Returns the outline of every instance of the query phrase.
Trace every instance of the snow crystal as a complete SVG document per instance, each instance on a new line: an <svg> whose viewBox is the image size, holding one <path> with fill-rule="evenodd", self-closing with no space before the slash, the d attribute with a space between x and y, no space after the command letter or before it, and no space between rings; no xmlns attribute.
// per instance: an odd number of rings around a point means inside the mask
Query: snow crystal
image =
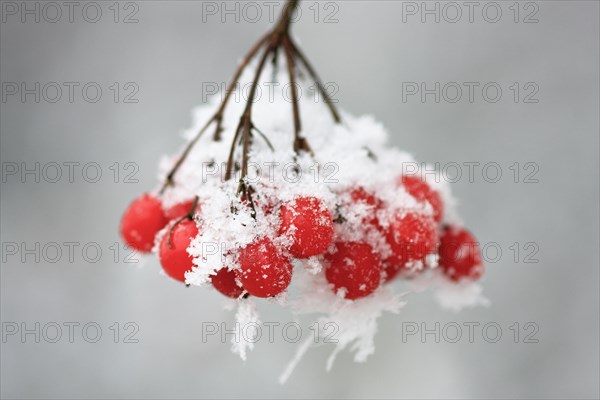
<svg viewBox="0 0 600 400"><path fill-rule="evenodd" d="M255 303L251 298L239 300L235 319L236 327L234 336L232 338L232 351L237 354L245 361L247 358L247 351L252 351L257 338L258 330L245 329L250 326L258 326L260 322Z"/></svg>
<svg viewBox="0 0 600 400"><path fill-rule="evenodd" d="M377 320L384 312L397 313L406 303L401 300L401 296L395 293L390 285L382 285L370 296L354 300L348 300L333 293L331 288L322 275L312 275L303 271L298 271L296 277L296 284L300 291L298 298L290 303L293 310L298 314L313 313L321 313L325 315L317 319L319 330L318 334L320 338L330 338L325 343L334 343L335 347L327 362L326 369L331 370L336 357L342 350L349 348L354 354L354 361L363 362L375 351L374 338L377 331ZM288 379L296 365L314 342L313 337L301 344L296 354L280 378L280 382L284 383ZM333 333L328 329L333 327Z"/></svg>
<svg viewBox="0 0 600 400"><path fill-rule="evenodd" d="M483 294L483 289L478 283L468 280L462 280L459 282L453 282L444 277L441 272L436 269L419 275L408 283L411 290L418 293L431 288L434 292L434 296L438 303L442 308L458 312L465 308L470 308L478 306L488 306L492 303Z"/></svg>

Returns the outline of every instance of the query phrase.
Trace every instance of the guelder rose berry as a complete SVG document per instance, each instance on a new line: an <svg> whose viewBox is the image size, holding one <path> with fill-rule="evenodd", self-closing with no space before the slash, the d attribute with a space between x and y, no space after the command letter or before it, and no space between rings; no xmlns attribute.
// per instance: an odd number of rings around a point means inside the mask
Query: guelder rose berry
<svg viewBox="0 0 600 400"><path fill-rule="evenodd" d="M187 219L175 224L171 234L168 230L162 238L160 243L159 254L160 263L167 274L171 277L185 283L185 272L189 271L193 268L192 256L186 251L192 240L198 235L199 231L195 221ZM169 244L169 236L170 238L170 247Z"/></svg>
<svg viewBox="0 0 600 400"><path fill-rule="evenodd" d="M413 196L418 202L428 202L431 206L433 210L433 215L436 222L440 222L443 215L443 202L439 193L431 188L424 180L416 176L406 175L401 177L401 182L407 192Z"/></svg>
<svg viewBox="0 0 600 400"><path fill-rule="evenodd" d="M437 229L434 220L429 216L413 212L409 212L403 215L397 213L391 221L385 234L386 239L392 250L393 256L386 261L393 263L400 269L409 261L423 260L427 254L435 253L437 241Z"/></svg>
<svg viewBox="0 0 600 400"><path fill-rule="evenodd" d="M374 226L379 227L379 222L376 213L382 208L383 204L381 200L375 197L372 193L368 192L362 187L359 187L352 190L350 194L352 201L355 205L360 205L365 207L367 211L367 215L364 216L361 222L370 224Z"/></svg>
<svg viewBox="0 0 600 400"><path fill-rule="evenodd" d="M231 298L239 298L245 290L236 282L236 273L226 267L224 267L217 271L215 275L211 276L211 281L214 288L224 295Z"/></svg>
<svg viewBox="0 0 600 400"><path fill-rule="evenodd" d="M440 239L439 262L441 268L445 275L452 280L457 281L463 278L475 280L481 277L484 269L480 254L480 250L477 242L470 232L462 228L456 227L445 227Z"/></svg>
<svg viewBox="0 0 600 400"><path fill-rule="evenodd" d="M128 207L123 215L121 222L120 231L122 237L125 243L130 247L144 253L150 252L154 244L154 240L156 235L168 222L161 204L160 200L155 197L148 194L145 194L134 200Z"/></svg>
<svg viewBox="0 0 600 400"><path fill-rule="evenodd" d="M165 214L168 220L175 220L183 217L187 215L191 209L194 203L194 199L178 203L172 206L165 211ZM199 213L201 209L199 203L198 203L194 212L195 214Z"/></svg>
<svg viewBox="0 0 600 400"><path fill-rule="evenodd" d="M291 255L297 258L306 258L323 253L331 243L333 238L333 222L330 212L322 201L314 197L300 197L282 204L280 216L281 222L279 233L287 237L291 240L291 245L289 249Z"/></svg>
<svg viewBox="0 0 600 400"><path fill-rule="evenodd" d="M291 281L292 269L289 259L280 253L271 240L265 237L255 241L240 250L239 259L240 269L236 270L236 274L240 280L243 287L250 295L261 298L273 297L283 292L289 285Z"/></svg>
<svg viewBox="0 0 600 400"><path fill-rule="evenodd" d="M348 299L355 299L369 295L379 286L381 278L382 268L381 261L379 257L368 244L359 242L336 242L334 252L326 255L326 259L329 263L326 268L325 273L327 281L332 284L335 292L340 289L344 289L344 297Z"/></svg>

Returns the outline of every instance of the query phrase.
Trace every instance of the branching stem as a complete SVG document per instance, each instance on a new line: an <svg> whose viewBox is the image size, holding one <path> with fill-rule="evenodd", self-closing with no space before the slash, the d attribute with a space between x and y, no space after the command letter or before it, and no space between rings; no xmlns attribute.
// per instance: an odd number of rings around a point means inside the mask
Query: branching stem
<svg viewBox="0 0 600 400"><path fill-rule="evenodd" d="M241 174L237 194L245 196L253 208L252 194L254 190L246 185L246 180L251 147L253 139L253 129L256 129L252 120L252 109L261 75L269 58L276 64L280 49L285 55L291 90L294 133L294 140L293 145L295 153L299 154L304 151L314 155L312 150L307 141L301 134L302 126L299 107L299 98L296 85L296 77L299 73L296 60L300 61L309 75L315 82L318 90L328 107L335 122L340 123L341 119L334 103L316 72L306 57L299 49L293 41L289 33L292 17L299 4L299 0L288 0L283 11L281 18L272 30L257 41L243 59L236 70L223 99L217 111L188 144L168 174L160 191L161 195L169 187L174 185L174 176L193 148L211 124L215 122L215 128L212 139L219 142L222 138L224 114L232 93L236 88L243 72L259 52L263 49L262 54L259 60L244 111L240 119L232 141L226 165L225 180L230 180L236 172L235 151L239 139L242 145L242 151Z"/></svg>

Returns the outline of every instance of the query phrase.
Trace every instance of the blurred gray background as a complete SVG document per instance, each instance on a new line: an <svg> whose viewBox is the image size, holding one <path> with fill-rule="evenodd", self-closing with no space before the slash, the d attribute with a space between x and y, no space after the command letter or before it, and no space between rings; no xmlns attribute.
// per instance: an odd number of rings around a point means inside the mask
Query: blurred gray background
<svg viewBox="0 0 600 400"><path fill-rule="evenodd" d="M373 114L391 130L394 145L413 153L418 160L445 165L478 162L472 183L465 175L452 186L466 224L483 243L495 243L503 255L488 264L483 286L493 305L456 314L440 309L430 294L412 295L400 315L385 315L376 338L377 352L364 364L353 363L349 354L342 354L329 374L323 370L332 345L312 349L284 387L276 380L297 347L276 335L274 344L262 339L245 364L229 351L230 344L214 339L202 344L202 322L232 323L233 314L222 309L223 299L212 291L184 288L160 275L157 260L127 264L123 248L115 255L120 215L131 199L155 185L158 158L181 147L179 132L190 124L190 110L203 102L203 83L228 81L239 58L270 25L267 2L254 2L263 12L259 19L247 3L186 1L76 2L72 23L61 1L62 17L43 2L2 2L1 45L1 155L3 172L1 192L1 316L4 336L1 345L1 394L3 398L342 398L599 398L598 154L599 150L599 5L597 1L476 2L471 22L465 5L460 19L444 2L356 1L316 2L304 1L302 18L292 29L325 81L337 83L340 106L356 114ZM415 336L403 343L402 333L405 322L425 323L431 330L437 323L493 322L502 328L502 338L492 344L477 330L472 344L464 337L457 343ZM472 103L466 93L452 104L453 91L436 103L430 94L423 103L418 95L402 100L403 82L480 83ZM260 305L263 321L293 321L287 310L274 305ZM491 81L502 87L502 98L493 104L482 96L481 87ZM103 175L95 184L82 178L82 165L97 162ZM90 322L102 327L102 337L94 344L84 339L81 328ZM102 97L94 103L83 97L81 88L91 81L102 87ZM35 335L7 334L13 327L34 329L36 321L47 327L36 344ZM23 83L30 88L40 81L40 101L13 91ZM493 184L480 166L496 162L504 175ZM20 178L21 168L33 168L39 163L40 183L31 175ZM62 338L51 344L54 323L63 326ZM40 7L40 22L27 12L23 23L20 12ZM51 81L63 86L62 98L52 104L55 94ZM78 323L71 344L64 323ZM56 163L63 165L63 177L53 184ZM125 343L125 336L137 326L136 343ZM72 184L67 177L69 162L77 163ZM423 12L422 7L440 10L440 20ZM71 260L65 247L67 242L78 242ZM77 83L70 103L65 82ZM535 325L537 343L524 343ZM223 11L237 7L239 20ZM39 244L38 259L26 252ZM94 163L84 176L93 181ZM52 243L58 243L63 252L58 257ZM129 172L139 183L128 183ZM520 333L515 344L515 322Z"/></svg>

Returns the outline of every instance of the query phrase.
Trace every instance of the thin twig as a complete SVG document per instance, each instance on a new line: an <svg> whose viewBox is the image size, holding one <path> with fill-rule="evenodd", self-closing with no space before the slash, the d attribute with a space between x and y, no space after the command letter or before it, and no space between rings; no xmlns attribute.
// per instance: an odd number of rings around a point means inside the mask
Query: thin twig
<svg viewBox="0 0 600 400"><path fill-rule="evenodd" d="M267 34L262 37L251 49L244 58L236 70L232 81L226 91L225 96L218 110L207 122L193 139L188 144L168 174L166 179L159 193L162 195L166 188L174 184L174 176L189 154L192 149L202 136L211 123L216 122L215 131L213 137L214 142L221 140L222 124L224 112L233 91L245 69L265 42L270 38L271 34Z"/></svg>
<svg viewBox="0 0 600 400"><path fill-rule="evenodd" d="M244 58L237 69L227 90L224 98L214 118L218 122L213 137L214 141L220 141L223 128L222 127L222 121L225 109L233 91L238 83L243 72L247 66L266 41L270 38L270 33L264 36L255 44Z"/></svg>
<svg viewBox="0 0 600 400"><path fill-rule="evenodd" d="M234 136L231 144L226 167L226 172L224 178L225 182L226 181L230 180L234 171L234 156L236 144L238 138L242 128L242 118L240 118L240 123L239 123Z"/></svg>
<svg viewBox="0 0 600 400"><path fill-rule="evenodd" d="M251 128L257 132L263 139L272 152L276 151L275 150L274 147L266 135L254 125L253 124Z"/></svg>
<svg viewBox="0 0 600 400"><path fill-rule="evenodd" d="M187 157L189 153L193 147L198 141L206 130L214 120L213 116L201 129L195 137L189 142L184 150L168 174L164 183L160 190L159 194L162 195L167 187L174 185L174 176L177 171Z"/></svg>
<svg viewBox="0 0 600 400"><path fill-rule="evenodd" d="M259 62L253 82L251 87L246 106L241 123L243 123L243 147L241 173L241 180L244 180L247 175L248 170L249 150L252 136L251 129L251 122L252 108L254 103L254 99L256 95L256 90L267 60L276 45L271 43L265 50Z"/></svg>
<svg viewBox="0 0 600 400"><path fill-rule="evenodd" d="M299 107L299 100L296 85L296 79L295 77L296 73L293 53L293 49L291 45L291 40L286 36L283 40L283 46L286 57L290 86L291 86L292 106L294 129L294 151L298 154L302 151L312 152L308 143L301 135L301 123Z"/></svg>
<svg viewBox="0 0 600 400"><path fill-rule="evenodd" d="M247 101L246 107L237 128L231 145L226 168L225 181L231 179L233 172L234 154L237 140L240 138L240 132L242 135L243 150L242 169L242 179L246 177L247 171L248 157L251 134L251 116L252 106L256 93L256 88L259 82L260 76L263 70L269 55L270 55L275 46L272 42L265 50L259 62Z"/></svg>
<svg viewBox="0 0 600 400"><path fill-rule="evenodd" d="M298 47L290 40L290 44L294 53L302 63L309 74L315 82L318 90L321 94L327 105L332 115L335 122L340 124L341 118L329 94L323 84L316 71L312 66L306 57Z"/></svg>
<svg viewBox="0 0 600 400"><path fill-rule="evenodd" d="M336 123L340 123L341 119L332 99L316 72L306 57L294 43L289 34L292 14L299 4L299 0L288 0L281 18L273 30L258 40L242 60L235 72L222 101L217 111L188 144L170 172L160 192L162 194L167 187L174 185L174 175L187 157L192 148L211 124L216 123L213 140L220 141L223 130L223 117L233 91L239 83L242 73L258 53L265 48L258 64L244 111L239 121L231 144L226 167L225 180L230 180L235 172L235 153L239 140L242 148L241 174L237 194L244 194L254 210L252 195L253 189L246 184L250 151L253 139L253 130L259 133L265 140L271 149L274 149L266 136L254 126L252 119L252 111L258 84L267 61L271 55L275 70L277 66L277 54L281 48L285 55L291 88L293 120L294 128L294 150L298 155L302 150L314 155L306 139L301 135L302 127L299 106L299 97L296 85L297 79L303 72L297 69L296 59L300 61L309 75L315 82L318 90L328 107Z"/></svg>

